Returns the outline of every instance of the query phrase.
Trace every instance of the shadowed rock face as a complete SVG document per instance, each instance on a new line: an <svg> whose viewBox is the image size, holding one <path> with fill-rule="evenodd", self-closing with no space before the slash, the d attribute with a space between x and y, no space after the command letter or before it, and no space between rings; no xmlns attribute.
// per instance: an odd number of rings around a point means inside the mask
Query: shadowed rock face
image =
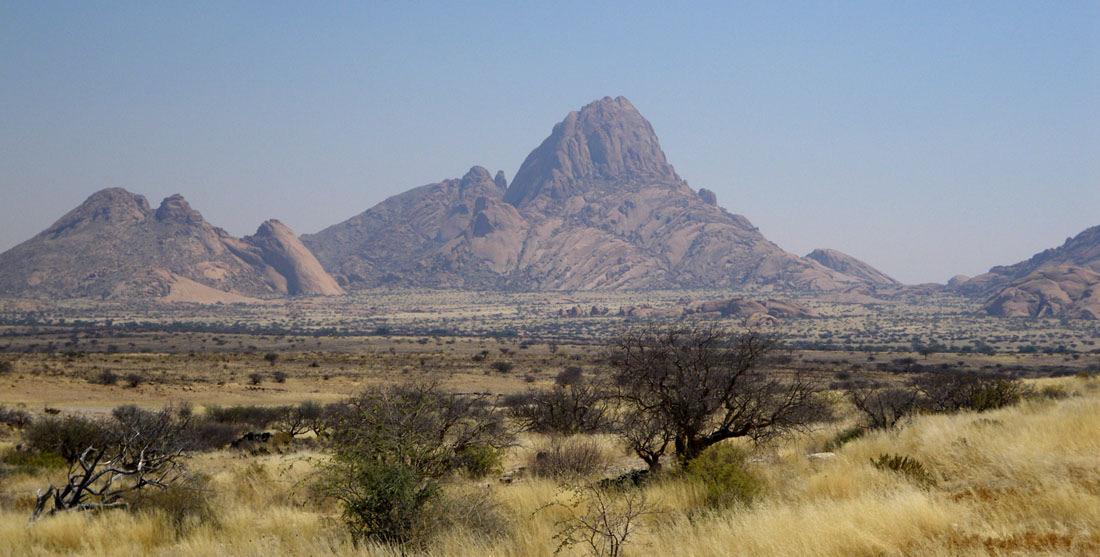
<svg viewBox="0 0 1100 557"><path fill-rule="evenodd" d="M290 294L339 294L340 289L285 225L266 223L252 240L239 239L206 222L179 194L165 199L154 212L145 198L117 188L98 191L39 235L0 255L0 291L1 295L44 298L163 298L179 301L243 300L245 296L266 296ZM235 296L217 296L220 291Z"/></svg>
<svg viewBox="0 0 1100 557"><path fill-rule="evenodd" d="M464 178L423 186L391 198L349 220L302 239L326 268L344 285L355 288L394 284L440 288L500 288L516 290L565 290L752 286L768 289L830 290L875 283L870 278L852 275L788 253L766 239L745 217L725 211L710 191L695 192L675 172L660 147L652 127L624 97L602 99L568 115L528 157L505 191L503 175L492 181L484 168L474 167ZM864 264L869 277L877 272Z"/></svg>

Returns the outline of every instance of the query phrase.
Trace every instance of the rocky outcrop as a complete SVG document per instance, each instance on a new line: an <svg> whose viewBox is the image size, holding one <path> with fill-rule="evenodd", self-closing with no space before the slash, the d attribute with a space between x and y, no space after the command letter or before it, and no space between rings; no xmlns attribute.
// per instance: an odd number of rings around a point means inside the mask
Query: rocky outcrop
<svg viewBox="0 0 1100 557"><path fill-rule="evenodd" d="M648 319L661 318L741 318L750 326L770 326L787 319L800 319L821 317L819 313L812 309L794 302L774 299L756 300L744 298L732 298L728 299L688 302L684 307L655 309L650 306L634 306L621 308L618 314L622 316Z"/></svg>
<svg viewBox="0 0 1100 557"><path fill-rule="evenodd" d="M804 257L815 261L830 269L834 270L849 276L858 278L869 284L885 286L899 286L901 283L864 262L842 252L830 249L816 249Z"/></svg>
<svg viewBox="0 0 1100 557"><path fill-rule="evenodd" d="M315 257L301 242L291 229L277 220L268 220L261 225L254 236L246 236L243 240L259 249L262 260L286 280L285 292L294 295L337 295L345 293L334 279L325 271Z"/></svg>
<svg viewBox="0 0 1100 557"><path fill-rule="evenodd" d="M873 285L884 276L864 264L859 270L868 276L852 275L786 252L765 238L746 218L719 207L713 192L692 190L667 161L651 125L624 97L601 99L569 114L527 158L506 190L502 174L492 180L482 167L475 167L462 178L423 186L391 198L349 220L302 239L329 272L346 287L359 288L395 284L441 288L539 290L752 287L768 290L836 290L858 285Z"/></svg>
<svg viewBox="0 0 1100 557"><path fill-rule="evenodd" d="M949 286L955 292L983 299L985 312L996 316L1059 317L1100 319L1100 226L1086 229L1060 246L1040 252L1029 259L1013 265L994 267L988 272L966 280L953 279Z"/></svg>
<svg viewBox="0 0 1100 557"><path fill-rule="evenodd" d="M38 235L0 255L0 295L44 299L92 297L118 299L159 298L171 301L219 302L254 301L256 297L305 294L339 294L340 289L288 228L274 221L265 224L255 236L240 240L211 225L178 194L166 198L154 212L145 198L117 187L93 193L85 202Z"/></svg>
<svg viewBox="0 0 1100 557"><path fill-rule="evenodd" d="M1081 267L1066 265L1056 265L1043 267L1013 282L993 295L985 305L985 310L992 315L1012 317L1063 317L1087 319L1100 319L1100 273Z"/></svg>

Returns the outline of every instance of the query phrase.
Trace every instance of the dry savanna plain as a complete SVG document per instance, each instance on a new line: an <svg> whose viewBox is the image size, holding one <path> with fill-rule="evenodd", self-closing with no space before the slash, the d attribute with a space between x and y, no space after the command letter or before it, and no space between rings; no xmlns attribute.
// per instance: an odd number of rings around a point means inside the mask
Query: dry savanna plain
<svg viewBox="0 0 1100 557"><path fill-rule="evenodd" d="M821 317L770 321L757 331L779 342L759 367L781 383L796 377L810 380L830 412L766 440L734 437L714 444L682 467L669 446L659 471L640 476L646 465L611 427L565 433L532 426L513 410L532 393L578 388L565 375L598 384L611 373L611 346L631 327L684 324L747 331L742 319L654 319L631 316L627 308L675 311L689 301L760 295L727 291L521 294L369 290L344 297L222 305L0 301L0 540L0 555L703 555L1100 555L1100 325L1091 320L987 318L973 300L925 294L868 304L795 298ZM403 539L370 536L348 524L345 502L330 489L338 452L323 428L295 427L265 409L326 408L363 392L382 393L409 384L479 401L482 414L496 416L513 436L472 465L430 474L430 495L409 507ZM75 465L30 441L35 424L75 417L99 424L129 405L178 420L222 424L235 442L182 452L176 481L133 491L115 508L47 513L30 522L39 490L67 484ZM986 384L1013 389L1005 403L898 409L896 419L876 427L855 399L862 393L916 393L917 377L982 377Z"/></svg>

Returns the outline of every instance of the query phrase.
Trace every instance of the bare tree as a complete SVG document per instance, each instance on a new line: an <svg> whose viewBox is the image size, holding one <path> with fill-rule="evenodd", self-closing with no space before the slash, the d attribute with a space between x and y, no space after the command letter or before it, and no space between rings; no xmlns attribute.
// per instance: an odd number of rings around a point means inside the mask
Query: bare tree
<svg viewBox="0 0 1100 557"><path fill-rule="evenodd" d="M533 390L520 397L512 408L512 415L523 429L531 431L571 434L605 431L610 423L610 410L608 396L604 389L590 380L580 377L575 377L566 382L556 384L548 389Z"/></svg>
<svg viewBox="0 0 1100 557"><path fill-rule="evenodd" d="M624 403L626 429L641 424L646 424L645 443L635 443L635 449L645 448L651 461L658 461L666 442L671 442L679 461L684 464L695 458L706 448L725 439L743 437L759 440L800 428L828 416L827 408L818 397L816 384L799 373L783 379L763 369L766 358L776 347L774 339L754 333L736 334L716 326L697 324L688 324L662 328L650 327L626 331L615 340L608 355L618 399Z"/></svg>
<svg viewBox="0 0 1100 557"><path fill-rule="evenodd" d="M31 518L32 522L41 515L70 510L93 510L129 506L127 495L146 486L164 488L181 476L183 471L180 460L186 447L183 434L187 427L186 420L178 419L170 409L152 412L127 406L115 409L113 414L115 422L107 426L108 434L97 440L96 445L85 448L70 465L63 488L51 485L44 491L38 489L36 502Z"/></svg>
<svg viewBox="0 0 1100 557"><path fill-rule="evenodd" d="M849 399L863 417L867 428L872 429L889 429L894 427L897 423L917 410L920 400L920 392L913 388L888 387L878 384L859 384L854 382L849 384L845 388Z"/></svg>
<svg viewBox="0 0 1100 557"><path fill-rule="evenodd" d="M579 545L585 547L591 555L602 557L620 557L633 534L637 531L642 517L655 512L642 490L618 490L602 487L596 484L587 484L574 489L572 500L569 505L564 505L569 511L568 517L558 523L559 531L554 537L560 541L556 553L568 547Z"/></svg>

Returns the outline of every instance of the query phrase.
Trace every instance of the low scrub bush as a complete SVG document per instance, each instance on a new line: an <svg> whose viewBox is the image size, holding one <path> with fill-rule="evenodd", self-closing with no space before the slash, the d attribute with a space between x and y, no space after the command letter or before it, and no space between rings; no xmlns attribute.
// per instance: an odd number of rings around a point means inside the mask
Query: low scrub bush
<svg viewBox="0 0 1100 557"><path fill-rule="evenodd" d="M608 464L608 459L596 441L590 438L576 437L561 437L555 436L547 443L539 447L528 463L528 470L534 475L539 477L560 478L570 478L587 476L603 469Z"/></svg>
<svg viewBox="0 0 1100 557"><path fill-rule="evenodd" d="M827 452L834 452L845 444L862 437L867 431L866 427L856 426L844 430L840 432L834 437L824 444L823 450Z"/></svg>
<svg viewBox="0 0 1100 557"><path fill-rule="evenodd" d="M90 383L109 386L117 383L119 379L119 375L108 369L105 369L94 375L88 379Z"/></svg>
<svg viewBox="0 0 1100 557"><path fill-rule="evenodd" d="M227 407L211 406L207 408L206 415L209 419L219 423L240 424L255 429L266 429L282 415L283 407L267 407L250 405L248 406L233 406Z"/></svg>
<svg viewBox="0 0 1100 557"><path fill-rule="evenodd" d="M11 427L21 429L25 427L32 421L29 413L24 410L18 409L10 409L0 406L0 423L5 424Z"/></svg>
<svg viewBox="0 0 1100 557"><path fill-rule="evenodd" d="M1013 379L982 376L974 374L951 373L931 375L918 381L916 387L922 395L921 406L923 410L931 412L952 413L967 410L979 412L992 410L1015 404L1032 392L1018 379Z"/></svg>
<svg viewBox="0 0 1100 557"><path fill-rule="evenodd" d="M735 446L726 443L712 446L703 452L696 458L689 462L682 475L685 479L702 487L705 504L708 508L717 509L727 508L734 505L748 503L760 493L762 487L760 481L749 473L744 467L747 456L747 452Z"/></svg>
<svg viewBox="0 0 1100 557"><path fill-rule="evenodd" d="M482 478L502 471L502 457L501 450L487 445L476 445L454 456L452 466L455 470L466 474L474 478Z"/></svg>
<svg viewBox="0 0 1100 557"><path fill-rule="evenodd" d="M90 447L104 447L112 442L112 433L105 423L80 416L59 416L47 415L32 422L23 432L24 445L32 452L57 454L68 463L75 463L83 452Z"/></svg>
<svg viewBox="0 0 1100 557"><path fill-rule="evenodd" d="M212 525L217 523L217 518L210 502L209 477L197 474L192 474L181 480L162 489L133 491L127 502L131 511L158 513L166 518L178 537L186 533L188 529L200 524Z"/></svg>
<svg viewBox="0 0 1100 557"><path fill-rule="evenodd" d="M876 468L883 470L888 470L902 475L917 485L924 488L932 487L937 483L935 477L925 468L921 462L914 458L908 456L898 455L894 455L885 453L874 459L871 459L871 464Z"/></svg>

